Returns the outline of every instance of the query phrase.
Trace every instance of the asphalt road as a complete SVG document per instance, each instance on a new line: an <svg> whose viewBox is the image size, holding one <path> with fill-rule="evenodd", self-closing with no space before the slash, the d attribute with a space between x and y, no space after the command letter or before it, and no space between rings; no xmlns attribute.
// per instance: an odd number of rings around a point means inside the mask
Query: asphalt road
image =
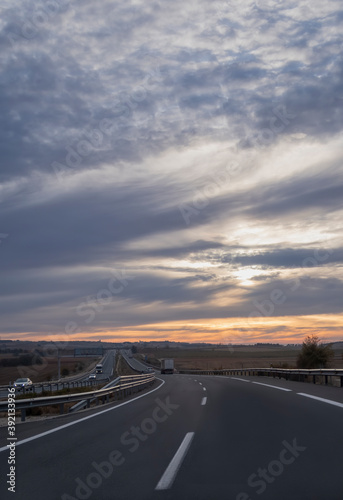
<svg viewBox="0 0 343 500"><path fill-rule="evenodd" d="M116 350L109 350L105 355L102 361L103 367L103 373L101 374L96 374L96 379L99 380L105 380L109 378L113 375L115 358ZM81 378L81 380L88 380L88 375L87 375ZM95 373L95 369L94 369L92 373Z"/></svg>
<svg viewBox="0 0 343 500"><path fill-rule="evenodd" d="M343 500L343 430L342 426L343 404L343 390L262 378L245 378L177 375L161 376L153 388L126 401L75 415L70 415L38 423L17 424L16 469L16 494L7 492L6 478L9 468L8 459L10 452L6 447L7 429L1 428L0 470L1 474L0 497L4 499L67 500L83 499L108 500L253 500Z"/></svg>
<svg viewBox="0 0 343 500"><path fill-rule="evenodd" d="M116 350L109 350L101 361L103 365L103 374L96 374L96 381L100 381L102 382L108 380L113 375ZM80 382L89 380L89 373L74 376L63 379L64 383L69 382L78 381ZM41 383L34 385L34 389L37 394L40 394L42 391ZM0 399L7 398L8 390L0 390ZM26 389L26 394L30 397L31 390ZM63 382L58 385L58 389L63 389ZM18 393L21 394L23 393L22 389L18 389ZM53 389L57 391L57 387L54 386ZM95 373L95 369L94 369L92 373ZM46 382L47 386L50 382Z"/></svg>
<svg viewBox="0 0 343 500"><path fill-rule="evenodd" d="M129 356L125 350L121 350L121 353L126 362L134 369L138 371L138 372L147 373L150 371L148 369L149 367L133 357L129 357Z"/></svg>

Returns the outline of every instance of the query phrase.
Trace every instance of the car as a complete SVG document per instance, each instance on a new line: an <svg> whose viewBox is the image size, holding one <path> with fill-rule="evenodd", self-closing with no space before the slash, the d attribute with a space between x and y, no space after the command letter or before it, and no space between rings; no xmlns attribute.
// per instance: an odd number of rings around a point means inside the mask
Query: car
<svg viewBox="0 0 343 500"><path fill-rule="evenodd" d="M18 378L14 383L14 387L19 389L22 388L28 388L32 387L33 383L30 378Z"/></svg>
<svg viewBox="0 0 343 500"><path fill-rule="evenodd" d="M91 373L88 378L91 379L96 379L96 374L95 373Z"/></svg>

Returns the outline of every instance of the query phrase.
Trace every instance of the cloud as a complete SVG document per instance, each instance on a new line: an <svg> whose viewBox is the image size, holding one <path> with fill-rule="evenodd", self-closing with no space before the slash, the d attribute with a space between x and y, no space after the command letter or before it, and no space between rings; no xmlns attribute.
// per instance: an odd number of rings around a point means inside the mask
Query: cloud
<svg viewBox="0 0 343 500"><path fill-rule="evenodd" d="M273 313L296 318L302 315L339 315L342 274L341 194L342 190L343 67L341 52L342 12L335 1L319 2L262 0L237 2L146 3L140 0L125 4L107 0L98 5L88 1L70 3L61 0L33 5L19 0L4 2L0 27L1 89L0 146L3 160L0 175L0 232L9 236L0 240L0 264L4 277L0 287L5 318L0 328L4 336L38 332L63 332L67 321L77 321L83 336L113 329L143 328L149 324L183 321L185 332L192 321L210 321L214 325L198 336L214 339L216 319L248 318L254 300L270 300L271 291L300 279L301 286ZM121 296L99 311L89 326L77 313L77 306L103 289L114 269L124 269L136 276ZM265 339L282 330L282 322L258 331ZM328 249L333 250L325 261L320 259Z"/></svg>

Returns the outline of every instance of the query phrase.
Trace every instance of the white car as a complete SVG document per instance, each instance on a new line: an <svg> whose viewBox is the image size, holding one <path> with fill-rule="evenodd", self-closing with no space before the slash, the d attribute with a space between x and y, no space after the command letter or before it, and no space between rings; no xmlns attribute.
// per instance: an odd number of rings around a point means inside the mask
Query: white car
<svg viewBox="0 0 343 500"><path fill-rule="evenodd" d="M18 378L14 383L14 387L19 388L25 388L30 387L34 384L33 383L30 378Z"/></svg>
<svg viewBox="0 0 343 500"><path fill-rule="evenodd" d="M91 374L90 374L88 378L91 379L96 379L96 375L97 374L93 373Z"/></svg>

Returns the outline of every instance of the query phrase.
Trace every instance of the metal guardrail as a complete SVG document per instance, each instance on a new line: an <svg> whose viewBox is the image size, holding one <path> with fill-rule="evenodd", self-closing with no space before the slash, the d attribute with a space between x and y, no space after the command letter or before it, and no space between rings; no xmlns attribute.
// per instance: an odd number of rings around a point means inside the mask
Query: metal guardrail
<svg viewBox="0 0 343 500"><path fill-rule="evenodd" d="M316 384L318 380L320 376L327 386L330 378L332 383L332 377L339 377L340 381L340 387L343 387L343 369L289 369L267 368L249 368L245 369L240 369L207 370L179 370L180 374L214 375L231 375L263 376L283 378L287 380L306 382L310 378L312 383Z"/></svg>
<svg viewBox="0 0 343 500"><path fill-rule="evenodd" d="M55 381L39 383L36 383L30 386L17 388L19 390L24 394L28 394L34 392L39 388L42 392L45 391L53 392L59 390L75 388L82 387L90 387L98 384L107 380L105 379L90 379L86 380L64 381ZM14 385L7 385L5 386L1 386L0 390L5 391L10 387L14 387Z"/></svg>
<svg viewBox="0 0 343 500"><path fill-rule="evenodd" d="M88 407L86 406L94 401L94 398L90 400L90 403L86 402L88 401L84 399L78 402L73 406L69 408L69 413L76 412L86 407ZM118 377L107 384L101 389L106 389L110 387L113 387L119 384L120 382L120 376Z"/></svg>
<svg viewBox="0 0 343 500"><path fill-rule="evenodd" d="M106 376L104 379L98 379L97 381L84 379L92 373L94 373L95 367L95 363L92 367L87 369L81 373L77 375L72 375L64 376L59 379L46 381L38 383L33 384L32 388L39 388L48 387L50 392L52 392L51 387L58 387L58 385L63 386L62 389L67 388L81 387L88 386L97 385L99 381L106 380ZM10 382L9 384L5 385L0 385L0 391L6 391L9 387L13 387L14 383ZM109 354L106 353L99 362L104 363L106 359ZM26 392L32 392L31 388L28 388ZM59 390L58 388L54 390ZM94 362L97 363L98 361Z"/></svg>
<svg viewBox="0 0 343 500"><path fill-rule="evenodd" d="M109 387L94 391L74 394L24 399L15 400L16 410L21 410L21 421L25 421L26 414L26 410L37 407L56 405L60 405L60 414L64 414L64 404L70 402L84 400L87 402L87 408L90 407L91 400L96 400L96 404L98 405L101 398L103 404L109 401L111 395L117 393L119 398L121 399L131 394L140 387L149 385L153 383L155 379L155 374L147 374L145 375L137 375L123 376L119 377L118 385L113 387ZM7 401L0 401L0 412L9 410Z"/></svg>

